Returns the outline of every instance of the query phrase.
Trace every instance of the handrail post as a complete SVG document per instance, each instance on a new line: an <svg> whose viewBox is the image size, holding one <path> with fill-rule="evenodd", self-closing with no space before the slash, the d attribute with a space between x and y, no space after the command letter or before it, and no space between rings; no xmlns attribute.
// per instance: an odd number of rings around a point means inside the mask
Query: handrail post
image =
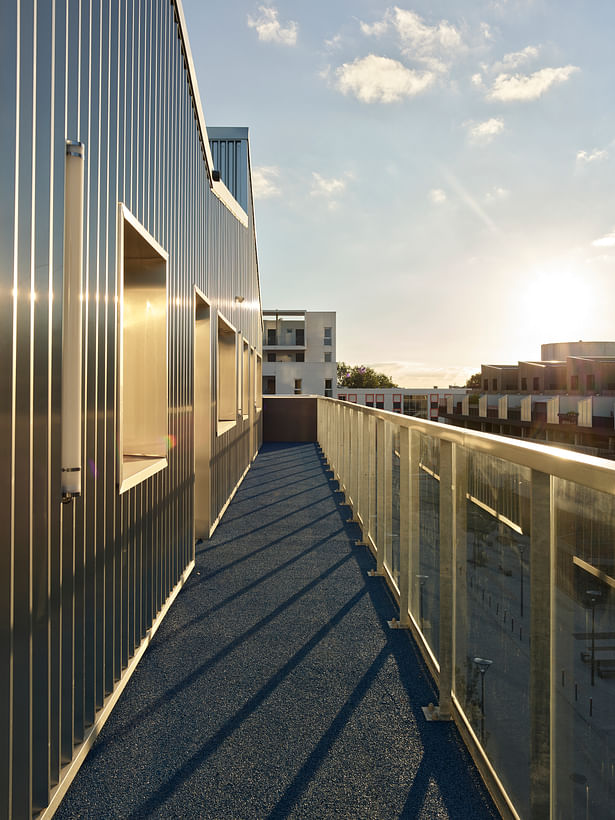
<svg viewBox="0 0 615 820"><path fill-rule="evenodd" d="M446 720L451 718L453 675L453 628L454 624L453 611L454 523L455 507L454 484L454 444L443 439L440 443L440 544L439 552L440 570L440 610L439 655L440 672L439 679L439 719Z"/></svg>
<svg viewBox="0 0 615 820"><path fill-rule="evenodd" d="M534 820L549 820L551 809L551 676L552 654L552 622L551 601L553 574L554 534L550 475L533 469L531 475L530 582L530 676L529 697L530 719L530 817Z"/></svg>

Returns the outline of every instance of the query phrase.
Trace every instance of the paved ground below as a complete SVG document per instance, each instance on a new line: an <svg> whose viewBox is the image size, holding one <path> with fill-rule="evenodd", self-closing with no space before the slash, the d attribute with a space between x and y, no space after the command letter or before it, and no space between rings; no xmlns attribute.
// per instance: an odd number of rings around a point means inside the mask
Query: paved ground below
<svg viewBox="0 0 615 820"><path fill-rule="evenodd" d="M351 523L315 445L265 445L211 540L197 545L196 568L164 621L60 807L56 818L370 818L498 818L497 814L453 725L426 723L420 708L438 697L410 635L386 625L397 612L383 581L366 575L375 564L367 548L352 546L359 533Z"/></svg>

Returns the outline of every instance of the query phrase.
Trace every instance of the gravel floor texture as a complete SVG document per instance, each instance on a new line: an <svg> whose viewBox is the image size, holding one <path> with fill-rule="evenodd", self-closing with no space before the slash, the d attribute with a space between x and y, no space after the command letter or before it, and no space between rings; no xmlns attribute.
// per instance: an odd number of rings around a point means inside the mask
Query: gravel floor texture
<svg viewBox="0 0 615 820"><path fill-rule="evenodd" d="M475 820L499 817L453 724L426 723L420 707L438 700L434 685L408 632L389 629L386 621L397 614L384 580L366 575L375 563L367 548L353 546L360 533L352 523L316 445L312 444L265 444L211 540L197 544L196 567L161 626L57 812L56 818L335 818L465 818Z"/></svg>

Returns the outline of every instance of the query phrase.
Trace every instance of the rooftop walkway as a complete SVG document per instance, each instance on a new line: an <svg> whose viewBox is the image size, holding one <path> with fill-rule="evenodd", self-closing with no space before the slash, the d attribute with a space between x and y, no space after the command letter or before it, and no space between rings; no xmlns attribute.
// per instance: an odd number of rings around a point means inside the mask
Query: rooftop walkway
<svg viewBox="0 0 615 820"><path fill-rule="evenodd" d="M420 707L438 698L409 634L386 626L396 611L383 580L366 576L375 563L366 548L352 546L358 534L347 513L314 444L265 445L211 540L197 546L196 568L172 607L57 812L57 818L373 818L498 818L453 724L426 724Z"/></svg>

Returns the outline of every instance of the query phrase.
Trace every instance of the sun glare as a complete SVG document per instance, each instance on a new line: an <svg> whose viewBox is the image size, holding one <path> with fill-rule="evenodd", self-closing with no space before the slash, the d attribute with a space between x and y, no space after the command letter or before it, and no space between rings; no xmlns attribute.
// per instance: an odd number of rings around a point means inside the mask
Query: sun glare
<svg viewBox="0 0 615 820"><path fill-rule="evenodd" d="M579 338L583 338L587 335L589 318L590 284L586 279L570 271L553 271L541 269L533 272L524 287L522 302L522 307L527 335L539 344L550 341L566 341Z"/></svg>

